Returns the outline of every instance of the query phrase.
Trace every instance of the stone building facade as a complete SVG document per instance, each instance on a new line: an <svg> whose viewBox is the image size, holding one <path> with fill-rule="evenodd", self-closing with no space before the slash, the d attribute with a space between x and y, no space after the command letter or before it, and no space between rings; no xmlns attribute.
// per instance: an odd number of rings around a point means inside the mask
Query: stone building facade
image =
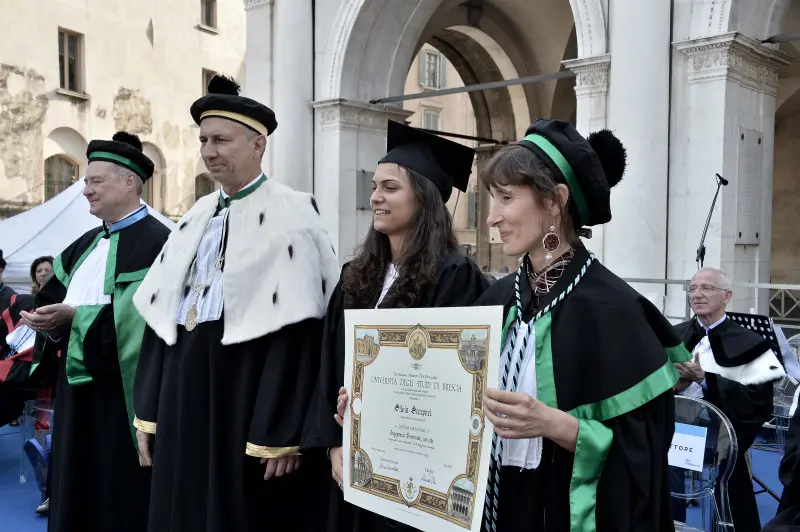
<svg viewBox="0 0 800 532"><path fill-rule="evenodd" d="M360 208L358 191L365 172L372 171L385 148L386 118L404 120L411 114L398 103L382 103L382 99L405 93L410 67L423 47L429 44L448 58L466 85L567 71L575 76L470 93L477 137L514 142L537 116L573 120L583 133L609 127L627 144L629 171L612 195L613 220L586 243L612 271L627 279L687 279L696 269L695 254L719 173L730 182L722 191L706 239L706 264L725 268L737 284L761 283L762 288L736 290L733 309L768 313L771 295L762 283L800 283L800 236L791 221L798 207L796 115L800 98L799 43L765 44L767 37L800 29L800 3L795 0L689 0L681 2L644 2L640 0L417 0L398 2L383 0L331 0L311 3L280 0L246 0L248 23L268 30L247 33L248 92L267 96L291 124L274 140L268 164L275 177L316 194L344 262L371 223L368 210ZM634 286L671 315L683 313L686 295L681 287L633 282ZM491 235L481 222L476 230L477 261L483 266L491 261ZM496 147L479 146L478 168ZM478 201L478 220L486 220L487 197ZM280 89L278 81L291 80L291 90ZM268 94L262 80L276 81Z"/></svg>
<svg viewBox="0 0 800 532"><path fill-rule="evenodd" d="M9 0L3 5L6 24L0 38L0 217L7 217L45 201L82 177L86 167L85 153L89 140L109 137L122 128L140 136L150 157L156 164L156 173L146 186L145 199L154 207L175 219L193 205L196 197L214 190L199 156L198 130L189 115L189 105L204 93L205 81L217 70L242 79L245 50L245 10L241 0L176 0L168 2L147 1L133 4L119 0Z"/></svg>

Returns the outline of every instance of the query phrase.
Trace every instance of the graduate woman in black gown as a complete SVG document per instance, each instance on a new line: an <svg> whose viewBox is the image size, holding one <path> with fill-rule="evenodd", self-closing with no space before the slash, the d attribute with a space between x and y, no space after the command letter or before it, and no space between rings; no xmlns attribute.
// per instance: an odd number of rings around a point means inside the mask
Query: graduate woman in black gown
<svg viewBox="0 0 800 532"><path fill-rule="evenodd" d="M517 272L497 281L475 305L503 305L505 322L498 389L487 389L483 407L495 430L483 526L487 532L638 531L657 532L673 530L667 474L667 456L674 429L674 399L672 389L679 376L672 363L688 361L691 357L657 308L593 258L578 238L584 227L603 224L610 220L610 188L619 182L626 167L624 147L608 130L583 138L570 123L540 119L528 129L524 140L501 151L489 162L480 179L492 195L489 224L499 230L504 254L524 257Z"/></svg>
<svg viewBox="0 0 800 532"><path fill-rule="evenodd" d="M390 120L386 156L380 161L373 178L373 193L371 197L373 224L354 259L343 267L340 280L331 297L325 319L319 380L307 419L301 446L304 452L325 449L329 452L333 477L328 532L353 532L410 531L415 529L345 503L340 489L342 461L342 428L334 417L337 411L337 398L344 380L344 310L372 308L417 308L471 306L489 285L477 266L459 252L450 215L445 205L454 187L465 192L473 162L475 150Z"/></svg>

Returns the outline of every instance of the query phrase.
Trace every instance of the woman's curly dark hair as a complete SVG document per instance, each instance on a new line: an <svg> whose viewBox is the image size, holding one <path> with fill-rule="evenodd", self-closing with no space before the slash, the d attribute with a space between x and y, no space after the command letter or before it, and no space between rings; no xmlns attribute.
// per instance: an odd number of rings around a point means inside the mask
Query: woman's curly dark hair
<svg viewBox="0 0 800 532"><path fill-rule="evenodd" d="M416 171L401 166L408 176L416 201L417 209L407 235L402 253L394 263L399 274L381 305L403 309L413 307L422 297L426 289L436 282L438 262L445 252L458 249L458 242L453 229L452 219L436 186L428 179ZM382 288L385 273L392 260L389 237L371 227L353 259L342 273L342 287L346 303L355 306L365 306L376 300Z"/></svg>

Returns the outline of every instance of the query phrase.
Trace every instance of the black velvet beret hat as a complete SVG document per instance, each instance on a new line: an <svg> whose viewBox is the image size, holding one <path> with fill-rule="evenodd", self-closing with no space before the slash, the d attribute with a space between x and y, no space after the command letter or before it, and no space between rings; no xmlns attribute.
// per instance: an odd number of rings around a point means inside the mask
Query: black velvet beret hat
<svg viewBox="0 0 800 532"><path fill-rule="evenodd" d="M154 170L154 164L143 152L143 145L138 136L124 131L120 131L114 134L111 141L101 140L94 140L90 142L87 151L87 158L89 162L96 161L108 161L126 167L138 175L143 182L152 177Z"/></svg>
<svg viewBox="0 0 800 532"><path fill-rule="evenodd" d="M610 130L603 130L593 133L586 139L568 122L557 120L539 119L529 127L520 144L532 151L550 167L559 182L567 185L570 191L570 210L578 228L586 226L603 225L611 220L610 197L610 189L620 182L626 168L626 150L619 140Z"/></svg>

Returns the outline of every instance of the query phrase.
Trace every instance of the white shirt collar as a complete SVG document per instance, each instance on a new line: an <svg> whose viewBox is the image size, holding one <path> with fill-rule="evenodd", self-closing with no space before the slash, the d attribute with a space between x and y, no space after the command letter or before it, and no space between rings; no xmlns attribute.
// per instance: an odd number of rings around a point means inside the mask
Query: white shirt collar
<svg viewBox="0 0 800 532"><path fill-rule="evenodd" d="M727 318L727 315L724 313L722 317L717 321L709 326L704 325L700 320L698 316L697 320L698 322L703 329L705 329L706 333L723 323Z"/></svg>
<svg viewBox="0 0 800 532"><path fill-rule="evenodd" d="M244 190L252 186L262 177L263 173L260 173L258 176L246 185L239 191ZM223 199L226 199L230 196L221 188L220 187L220 192Z"/></svg>

